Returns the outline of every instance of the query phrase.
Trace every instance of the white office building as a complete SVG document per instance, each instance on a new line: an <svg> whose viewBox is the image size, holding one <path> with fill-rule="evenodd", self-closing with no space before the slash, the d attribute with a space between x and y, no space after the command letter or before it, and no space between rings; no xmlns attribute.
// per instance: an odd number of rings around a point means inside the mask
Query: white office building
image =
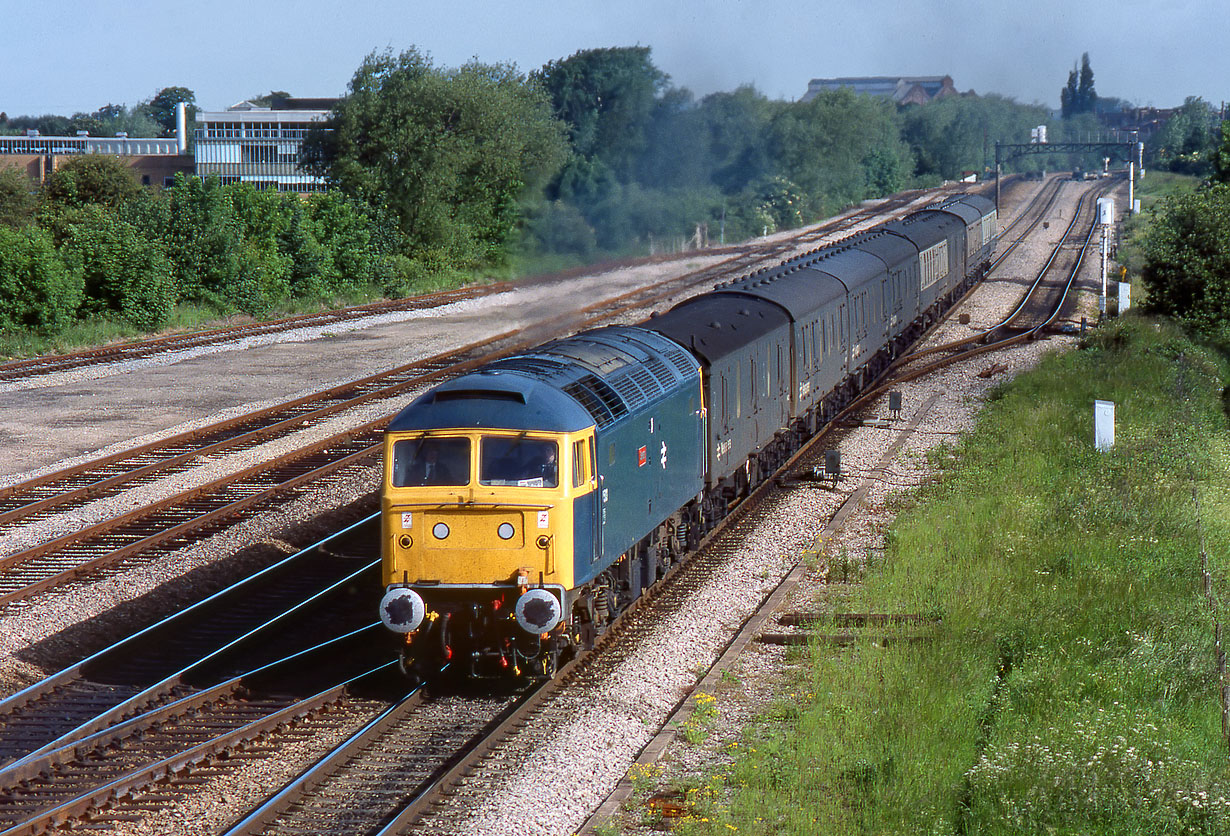
<svg viewBox="0 0 1230 836"><path fill-rule="evenodd" d="M196 173L202 177L217 175L225 183L248 182L257 187L296 192L317 192L327 190L323 180L300 169L299 162L303 142L310 128L328 118L335 99L274 99L271 106L266 107L243 101L222 112L197 112L194 152Z"/></svg>

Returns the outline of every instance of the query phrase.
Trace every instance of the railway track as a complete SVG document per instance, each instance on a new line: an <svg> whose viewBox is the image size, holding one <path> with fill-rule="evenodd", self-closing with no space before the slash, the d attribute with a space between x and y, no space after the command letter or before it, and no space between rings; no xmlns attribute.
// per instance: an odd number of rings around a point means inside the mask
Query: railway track
<svg viewBox="0 0 1230 836"><path fill-rule="evenodd" d="M641 636L668 617L672 607L681 607L714 573L722 571L740 551L746 527L751 525L760 506L776 493L791 490L770 479L740 504L686 564L676 567L650 598L642 599L605 635L594 653L566 667L556 679L545 685L482 740L455 754L456 765L410 795L385 802L377 814L369 807L363 811L368 817L364 829L352 828L360 811L349 807L340 814L337 805L344 805L348 768L362 769L368 761L408 766L414 757L390 742L356 741L354 750L340 751L321 761L317 769L296 779L295 784L246 817L225 836L310 832L323 834L364 832L370 834L463 832L468 822L448 802L450 798L477 798L508 784L517 765L531 757L531 750L572 717L578 700L563 698L579 689L596 692L608 683L612 671L639 649ZM864 405L857 401L825 432L819 434L792 458L782 470L813 470L821 464L821 446L842 429L842 420ZM744 624L765 619L788 590L785 581ZM1049 295L1056 316L1063 303L1063 295L1058 296L1038 282L1028 295ZM908 432L887 452L878 467L886 467ZM944 359L944 366L969 357L955 354ZM730 643L747 640L748 631L736 632ZM936 394L914 419L918 421L938 398ZM308 785L324 788L315 796L302 788ZM860 493L847 503L847 509L860 501ZM786 578L796 582L802 569ZM303 809L320 810L316 815L303 814Z"/></svg>
<svg viewBox="0 0 1230 836"><path fill-rule="evenodd" d="M212 684L372 623L370 603L354 592L366 588L374 595L379 587L373 532L375 516L370 517L126 638L0 701L0 771L31 755L93 734L116 722L171 700L185 691Z"/></svg>
<svg viewBox="0 0 1230 836"><path fill-rule="evenodd" d="M306 431L359 406L401 398L476 366L531 346L562 331L595 327L655 305L690 290L706 288L720 278L741 273L819 238L836 235L887 210L883 204L776 244L771 250L744 251L714 266L669 279L583 308L566 326L554 321L539 331L511 332L313 395L109 457L0 489L0 531L32 522L153 482L187 472L208 456L248 449ZM0 558L0 609L43 592L125 566L138 557L151 559L284 502L301 488L377 456L385 416L272 458L270 462L226 475L151 504ZM893 212L918 200L918 193L908 193L887 205Z"/></svg>
<svg viewBox="0 0 1230 836"><path fill-rule="evenodd" d="M193 691L80 739L34 754L6 767L0 774L6 802L0 810L0 832L8 836L39 833L52 826L80 818L98 807L148 786L159 779L240 749L280 727L337 706L354 694L375 687L375 680L383 676L392 684L396 666L378 653L370 635L381 627L377 624L210 687ZM361 698L362 705L370 710L376 702ZM349 705L344 709L353 713L359 706Z"/></svg>
<svg viewBox="0 0 1230 836"><path fill-rule="evenodd" d="M875 387L860 397L859 402L865 402L887 390L889 386L917 378L957 361L1038 337L1055 322L1072 299L1071 290L1077 279L1095 231L1096 198L1116 187L1116 182L1082 195L1060 242L1052 251L1013 310L997 323L974 335L913 352L894 362L886 372L887 382Z"/></svg>
<svg viewBox="0 0 1230 836"><path fill-rule="evenodd" d="M48 355L0 363L0 382L9 382L91 365L127 361L304 328L334 325L392 313L428 309L507 290L511 283L498 283L443 291L405 299L384 301L365 305L249 324L116 344L88 350L60 355Z"/></svg>
<svg viewBox="0 0 1230 836"><path fill-rule="evenodd" d="M232 832L275 832L292 807L300 812L309 808L310 786L329 788L316 793L317 808L328 821L308 815L293 820L289 827L295 832L403 832L417 822L433 832L450 832L451 822L426 813L431 810L439 812L437 800L456 790L460 783L468 780L466 793L473 792L473 777L483 771L479 765L496 760L486 757L498 748L504 753L510 740L527 731L550 729L560 720L560 712L572 712L575 706L561 704L562 686L581 687L603 683L606 673L589 665L614 664L635 650L636 637L659 622L665 611L653 609L687 600L704 577L724 565L739 548L738 525L744 514L754 511L756 503L750 499L737 506L722 529L712 532L696 558L672 570L669 582L622 617L618 628L607 633L595 654L572 663L557 680L525 698L524 702L500 715L471 717L463 724L465 743L448 742L438 751L424 752L421 735L403 735L400 743L389 731L407 725L406 716L420 717L419 699L408 700L401 705L416 707L409 715L386 713L383 727L376 721L322 763L324 773L298 779L267 806L245 820L263 829ZM357 780L365 786L400 773L421 785L421 792L406 794L404 780L381 793L380 802L345 807L356 795L345 788ZM193 760L177 755L157 760L138 786L145 786L155 773L173 766L180 771ZM73 802L88 810L121 793L108 782L86 800ZM100 821L127 817L122 804L104 813ZM197 744L190 750L199 761L225 749L199 749ZM48 822L70 814L57 803ZM819 437L787 464L795 467ZM760 487L754 497L777 488L771 480ZM137 795L135 804L149 803L148 796ZM248 720L237 728L254 728ZM623 657L615 646L625 647ZM480 727L491 733L479 734Z"/></svg>
<svg viewBox="0 0 1230 836"><path fill-rule="evenodd" d="M165 775L178 775L194 765L220 756L227 759L253 741L291 722L338 723L317 718L322 710L340 711L364 722L406 686L389 661L386 632L372 619L371 601L379 592L377 565L370 553L377 519L373 516L0 702L0 833L34 833L64 820L77 819L111 800L137 792Z"/></svg>

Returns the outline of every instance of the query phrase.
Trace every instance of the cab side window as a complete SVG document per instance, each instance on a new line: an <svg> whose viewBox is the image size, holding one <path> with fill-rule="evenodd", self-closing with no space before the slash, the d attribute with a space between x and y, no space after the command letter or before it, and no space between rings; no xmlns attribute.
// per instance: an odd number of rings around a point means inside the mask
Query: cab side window
<svg viewBox="0 0 1230 836"><path fill-rule="evenodd" d="M572 483L573 487L582 487L588 480L588 457L586 453L587 442L583 439L574 442L572 446Z"/></svg>

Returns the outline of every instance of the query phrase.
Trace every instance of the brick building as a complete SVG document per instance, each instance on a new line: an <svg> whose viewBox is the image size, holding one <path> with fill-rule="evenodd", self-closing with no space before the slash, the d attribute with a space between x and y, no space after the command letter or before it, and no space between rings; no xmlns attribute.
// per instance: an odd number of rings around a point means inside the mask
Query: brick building
<svg viewBox="0 0 1230 836"><path fill-rule="evenodd" d="M809 101L821 92L847 88L858 94L882 96L892 99L898 105L923 104L936 99L958 94L951 76L938 76L910 77L848 77L811 80L801 101Z"/></svg>

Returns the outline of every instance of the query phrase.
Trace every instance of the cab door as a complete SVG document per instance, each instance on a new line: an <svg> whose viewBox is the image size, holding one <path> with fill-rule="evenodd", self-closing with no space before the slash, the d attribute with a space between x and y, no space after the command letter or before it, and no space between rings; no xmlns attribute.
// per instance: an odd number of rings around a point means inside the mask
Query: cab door
<svg viewBox="0 0 1230 836"><path fill-rule="evenodd" d="M573 544L578 578L587 576L589 567L602 557L601 492L598 486L594 457L595 453L594 437L592 432L581 436L571 436L568 449L570 488L573 497L574 521Z"/></svg>

